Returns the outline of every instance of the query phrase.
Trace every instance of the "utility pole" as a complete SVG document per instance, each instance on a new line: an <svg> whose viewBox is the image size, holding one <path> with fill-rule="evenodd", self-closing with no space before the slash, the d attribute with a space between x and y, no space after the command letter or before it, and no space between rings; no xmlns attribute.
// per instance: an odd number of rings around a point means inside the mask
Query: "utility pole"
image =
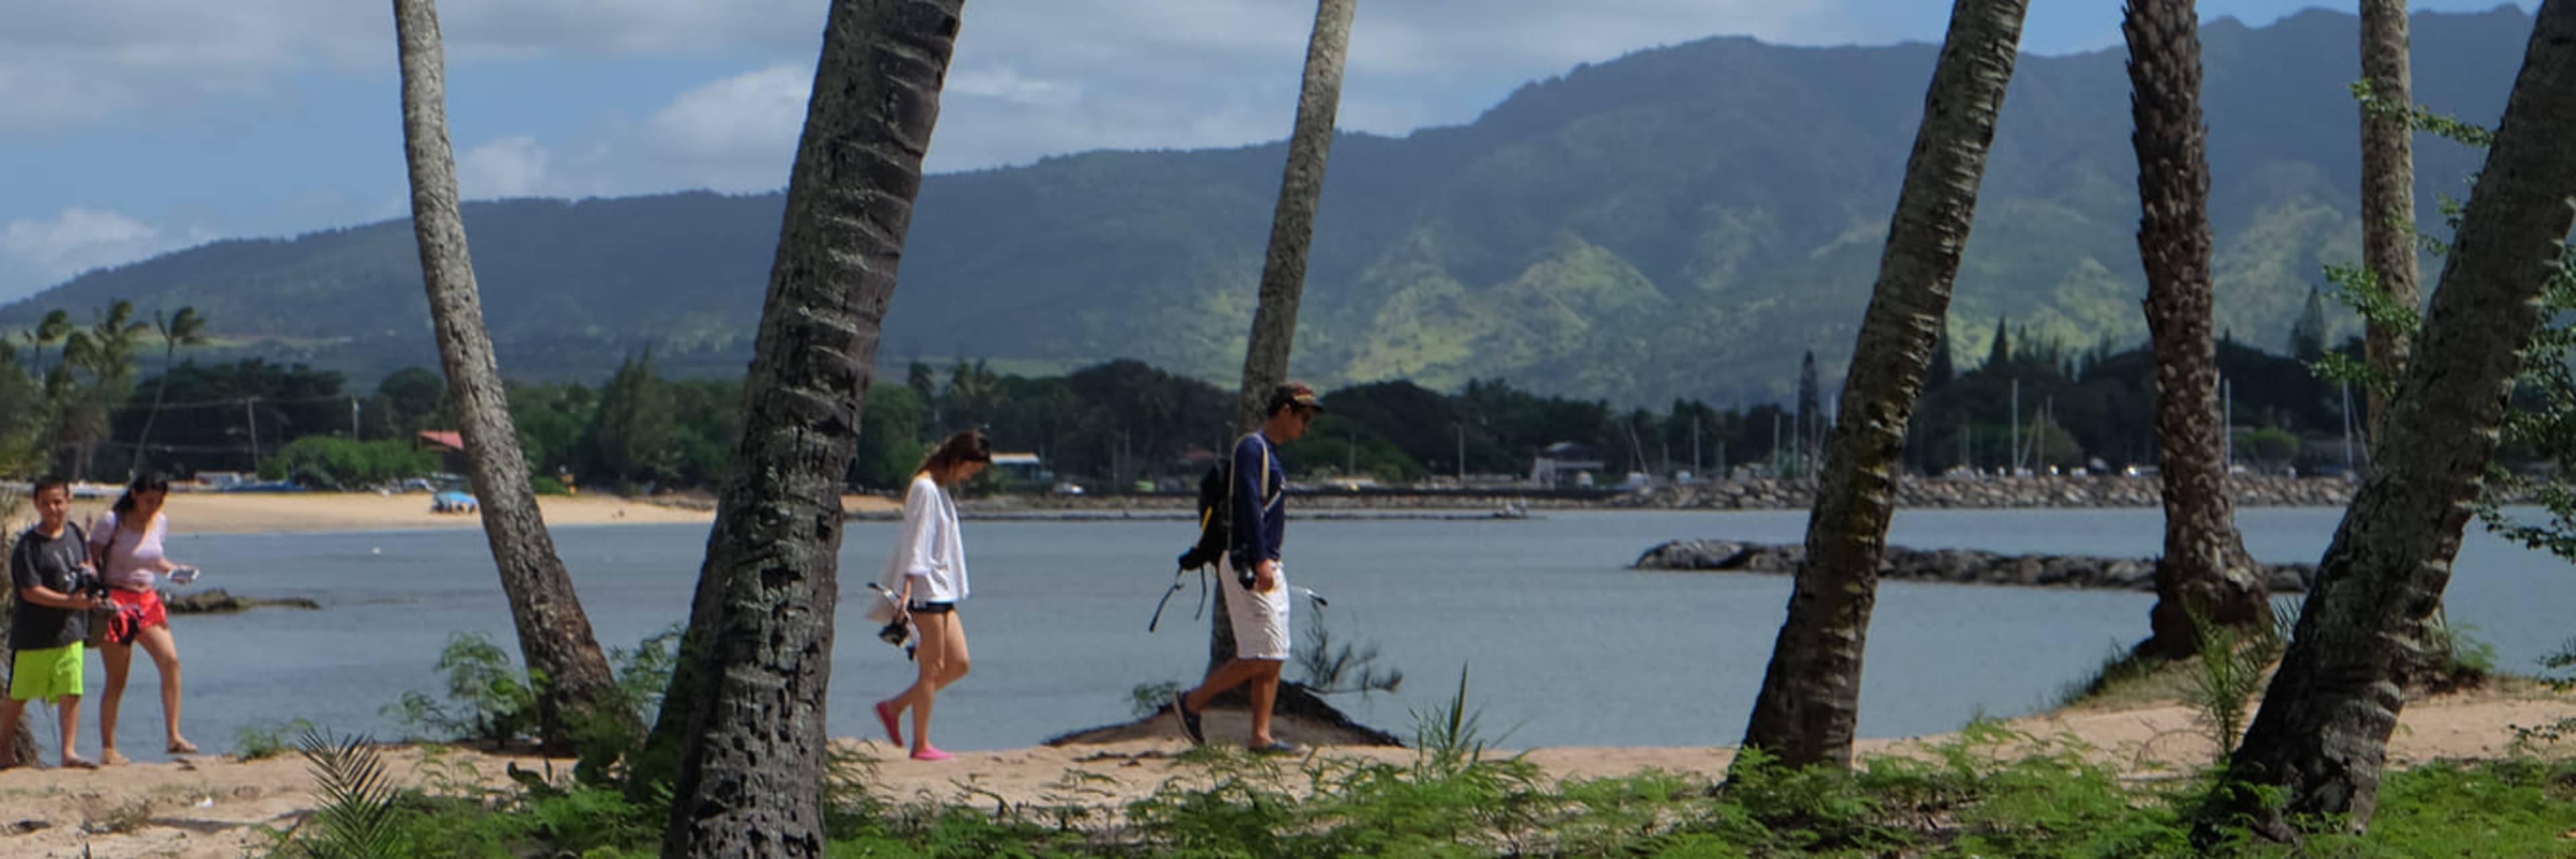
<svg viewBox="0 0 2576 859"><path fill-rule="evenodd" d="M1780 448L1781 424L1785 413L1776 411L1771 442L1770 456L1774 467L1774 477L1783 477L1786 463L1782 457Z"/></svg>
<svg viewBox="0 0 2576 859"><path fill-rule="evenodd" d="M2223 444L2222 475L2232 473L2233 459L2232 449L2233 435L2232 406L2232 381L2222 376L2220 382L2223 404L2222 432Z"/></svg>
<svg viewBox="0 0 2576 859"><path fill-rule="evenodd" d="M352 427L351 437L352 441L362 441L360 403L353 393L349 398Z"/></svg>
<svg viewBox="0 0 2576 859"><path fill-rule="evenodd" d="M2010 443L2010 462L2007 475L2018 478L2022 463L2022 451L2020 437L2020 420L2018 410L2018 379L2011 380L2010 418L2008 422L2011 430Z"/></svg>
<svg viewBox="0 0 2576 859"><path fill-rule="evenodd" d="M1457 445L1456 476L1462 490L1466 484L1464 434L1463 423L1456 423L1452 425L1456 430Z"/></svg>
<svg viewBox="0 0 2576 859"><path fill-rule="evenodd" d="M2349 381L2341 384L2343 435L2343 457L2348 475L2358 475L2354 470L2353 445L2353 423L2351 411L2351 399Z"/></svg>
<svg viewBox="0 0 2576 859"><path fill-rule="evenodd" d="M1701 447L1701 434L1702 430L1700 416L1694 415L1692 424L1693 428L1692 437L1692 473L1697 477L1706 477L1702 470Z"/></svg>
<svg viewBox="0 0 2576 859"><path fill-rule="evenodd" d="M257 398L253 397L244 399L246 423L250 445L250 450L252 469L254 476L259 470L260 462L258 438L256 428L255 402Z"/></svg>

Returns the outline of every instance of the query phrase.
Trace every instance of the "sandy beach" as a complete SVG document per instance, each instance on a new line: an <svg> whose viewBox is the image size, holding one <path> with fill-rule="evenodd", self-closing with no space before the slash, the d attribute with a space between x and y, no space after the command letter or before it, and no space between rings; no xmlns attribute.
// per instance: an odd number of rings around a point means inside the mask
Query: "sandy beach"
<svg viewBox="0 0 2576 859"><path fill-rule="evenodd" d="M352 531L481 527L477 515L432 512L430 495L419 493L382 495L370 493L222 493L174 492L165 508L174 534ZM713 517L712 505L700 498L693 508L680 500L638 499L606 495L540 496L541 512L549 526L624 524L711 524ZM871 495L851 495L843 497L844 508L857 512L899 511L898 503ZM74 521L87 521L106 510L112 499L82 499L74 505ZM13 518L23 520L33 515L23 509Z"/></svg>

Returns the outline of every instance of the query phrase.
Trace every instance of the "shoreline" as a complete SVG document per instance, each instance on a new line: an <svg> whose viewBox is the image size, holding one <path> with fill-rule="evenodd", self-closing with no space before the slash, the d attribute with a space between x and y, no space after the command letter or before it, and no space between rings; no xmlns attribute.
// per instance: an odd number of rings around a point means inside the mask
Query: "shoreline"
<svg viewBox="0 0 2576 859"><path fill-rule="evenodd" d="M1591 497L1508 496L1489 492L1300 492L1292 517L1311 520L1372 520L1515 521L1561 511L1706 511L1803 509L1807 504L1803 484L1743 480ZM476 515L432 512L427 493L246 492L242 493L182 492L172 494L168 508L172 535L353 532L480 528ZM2154 480L2048 477L1981 481L1908 481L1897 506L1906 509L2094 509L2154 506ZM1126 496L1001 495L967 499L960 503L962 518L990 521L1108 522L1189 518L1194 497L1174 494ZM701 494L638 498L599 494L537 498L547 525L713 524L715 503ZM2339 478L2268 478L2239 487L2239 506L2337 507L2348 501L2351 484ZM900 517L900 501L880 495L855 492L841 497L849 521L889 521ZM87 523L106 511L113 498L80 498L73 503L72 520ZM8 527L22 527L34 517L22 505ZM1922 497L1927 490L1941 493L1937 500Z"/></svg>

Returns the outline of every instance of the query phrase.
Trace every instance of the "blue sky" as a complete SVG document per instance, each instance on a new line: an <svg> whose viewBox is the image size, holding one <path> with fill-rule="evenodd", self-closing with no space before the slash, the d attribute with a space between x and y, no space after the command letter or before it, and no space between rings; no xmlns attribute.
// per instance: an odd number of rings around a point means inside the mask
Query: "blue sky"
<svg viewBox="0 0 2576 859"><path fill-rule="evenodd" d="M406 215L390 4L379 0L27 0L0 9L0 303L26 296L77 274L224 237L288 235ZM451 125L465 196L614 196L697 188L750 193L783 185L819 40L824 0L443 0ZM1312 3L1301 0L971 0L951 70L929 167L941 172L1025 163L1050 154L1101 148L1194 148L1278 139L1289 127ZM1390 134L1468 121L1523 82L1644 48L1730 33L1809 46L1938 40L1950 4L1923 0L1361 0L1340 117L1343 128ZM2036 0L2025 34L2024 49L2054 55L2117 46L2120 0ZM2316 3L2296 0L2203 0L2200 11L2260 25ZM2478 11L2502 0L2418 0L2417 10Z"/></svg>

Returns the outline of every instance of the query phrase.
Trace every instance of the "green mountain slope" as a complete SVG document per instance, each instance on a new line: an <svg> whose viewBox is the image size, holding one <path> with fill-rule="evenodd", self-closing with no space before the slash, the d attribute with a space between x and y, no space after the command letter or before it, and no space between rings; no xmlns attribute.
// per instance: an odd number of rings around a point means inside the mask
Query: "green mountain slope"
<svg viewBox="0 0 2576 859"><path fill-rule="evenodd" d="M1635 54L1527 85L1471 124L1392 138L1347 134L1336 144L1298 337L1297 373L1331 384L1403 377L1440 388L1492 376L1545 392L1642 404L1683 396L1733 400L1785 397L1808 349L1836 376L1866 299L1935 47L1791 48L1720 37ZM1221 150L1085 153L1021 167L932 177L924 186L880 361L989 357L1001 366L1064 368L1123 356L1222 381L1237 373L1284 145ZM738 373L747 357L782 203L778 195L681 194L616 200L485 202L466 207L473 246L505 372L532 377L603 378L621 356L650 344L666 368L689 373ZM2123 55L2110 52L2024 59L2008 99L1953 309L1952 340L1965 362L1980 357L1999 317L2076 346L2144 340ZM2323 263L2357 258L2356 21L2349 15L2311 10L2258 30L2224 18L2205 27L2220 324L2246 342L2278 348ZM278 241L226 241L79 278L0 312L0 326L24 326L50 307L87 308L121 296L148 307L194 304L246 350L368 374L434 361L407 222L396 221ZM2479 15L2418 15L2414 31L2418 98L2478 122L2498 114L2530 28L2527 14L2506 6ZM2461 194L2477 154L2429 140L2419 148L2419 195L2429 222L2438 194Z"/></svg>

